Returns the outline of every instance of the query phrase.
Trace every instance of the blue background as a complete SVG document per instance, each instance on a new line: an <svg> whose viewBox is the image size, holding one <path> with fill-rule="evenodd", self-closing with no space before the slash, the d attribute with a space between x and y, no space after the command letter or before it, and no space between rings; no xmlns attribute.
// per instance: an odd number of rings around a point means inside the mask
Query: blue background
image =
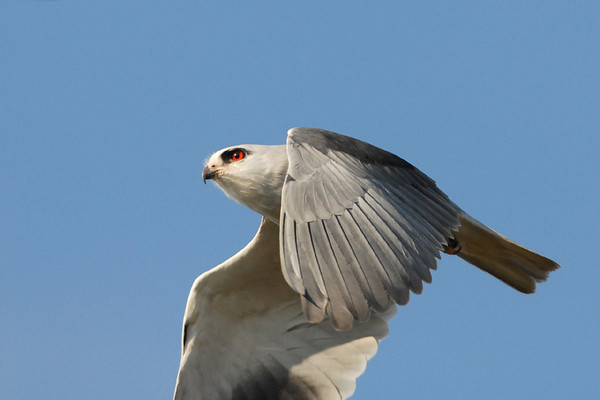
<svg viewBox="0 0 600 400"><path fill-rule="evenodd" d="M432 282L391 320L389 336L358 382L355 399L599 398L599 251L600 49L600 6L598 2L504 1L405 2L311 1L218 2L214 1L1 1L0 11L0 399L162 399L171 397L179 364L181 323L188 292L195 277L231 256L250 240L258 226L259 216L226 198L214 185L201 185L202 162L217 149L241 143L284 144L287 129L296 126L320 127L359 138L401 155L434 178L456 203L486 224L563 265L533 296L519 294L457 258L445 255Z"/></svg>

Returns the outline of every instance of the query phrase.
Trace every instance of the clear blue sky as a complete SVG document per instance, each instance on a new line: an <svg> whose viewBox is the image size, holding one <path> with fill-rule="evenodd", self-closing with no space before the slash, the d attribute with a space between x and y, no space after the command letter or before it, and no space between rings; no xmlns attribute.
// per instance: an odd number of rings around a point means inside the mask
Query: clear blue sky
<svg viewBox="0 0 600 400"><path fill-rule="evenodd" d="M463 208L497 230L564 265L533 296L519 294L457 258L444 256L431 284L393 318L389 335L359 381L355 399L543 399L599 398L599 319L600 175L600 3L593 1L471 2L338 1L326 2L94 1L0 1L0 399L166 399L172 395L180 354L181 322L188 291L196 276L231 256L249 241L258 226L259 216L228 199L213 185L202 185L202 163L214 150L240 143L283 144L288 127L317 126L363 139L400 155L427 172Z"/></svg>

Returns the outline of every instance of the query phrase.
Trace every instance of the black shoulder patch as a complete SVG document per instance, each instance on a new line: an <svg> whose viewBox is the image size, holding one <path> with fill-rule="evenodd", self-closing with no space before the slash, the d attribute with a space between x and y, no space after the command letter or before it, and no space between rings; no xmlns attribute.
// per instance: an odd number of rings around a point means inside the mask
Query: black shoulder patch
<svg viewBox="0 0 600 400"><path fill-rule="evenodd" d="M318 150L324 154L330 149L336 151L345 153L357 159L366 164L376 164L384 166L391 166L409 169L416 169L413 165L401 158L391 153L370 144L354 138L325 130L313 128L296 128L296 132L301 134L299 142L303 142Z"/></svg>

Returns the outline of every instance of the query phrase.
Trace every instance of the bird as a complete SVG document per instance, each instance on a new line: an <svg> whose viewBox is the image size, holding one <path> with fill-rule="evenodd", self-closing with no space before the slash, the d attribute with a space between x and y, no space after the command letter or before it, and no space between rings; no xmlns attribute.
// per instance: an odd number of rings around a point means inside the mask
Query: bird
<svg viewBox="0 0 600 400"><path fill-rule="evenodd" d="M210 156L202 172L203 181L213 181L229 197L263 216L254 239L235 255L197 278L192 285L184 313L181 360L174 395L174 400L219 399L251 400L258 399L346 399L355 392L357 378L377 351L378 343L388 335L388 321L397 313L397 305L407 305L411 291L417 295L423 291L423 282L430 283L441 253L456 255L523 293L534 293L537 283L545 281L549 273L561 267L557 263L522 246L476 220L449 199L433 180L407 161L389 152L357 139L317 128L293 128L288 131L286 145L241 145L224 148Z"/></svg>

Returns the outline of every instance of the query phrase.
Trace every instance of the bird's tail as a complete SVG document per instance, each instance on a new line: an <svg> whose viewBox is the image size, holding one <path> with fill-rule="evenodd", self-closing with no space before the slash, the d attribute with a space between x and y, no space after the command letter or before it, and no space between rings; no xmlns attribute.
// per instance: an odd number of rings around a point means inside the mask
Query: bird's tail
<svg viewBox="0 0 600 400"><path fill-rule="evenodd" d="M460 219L460 227L454 234L454 240L451 249L446 249L449 253L457 255L468 262L489 273L514 288L524 293L533 293L536 288L536 282L546 281L549 273L561 267L557 263L528 249L487 227L466 214L461 214Z"/></svg>

